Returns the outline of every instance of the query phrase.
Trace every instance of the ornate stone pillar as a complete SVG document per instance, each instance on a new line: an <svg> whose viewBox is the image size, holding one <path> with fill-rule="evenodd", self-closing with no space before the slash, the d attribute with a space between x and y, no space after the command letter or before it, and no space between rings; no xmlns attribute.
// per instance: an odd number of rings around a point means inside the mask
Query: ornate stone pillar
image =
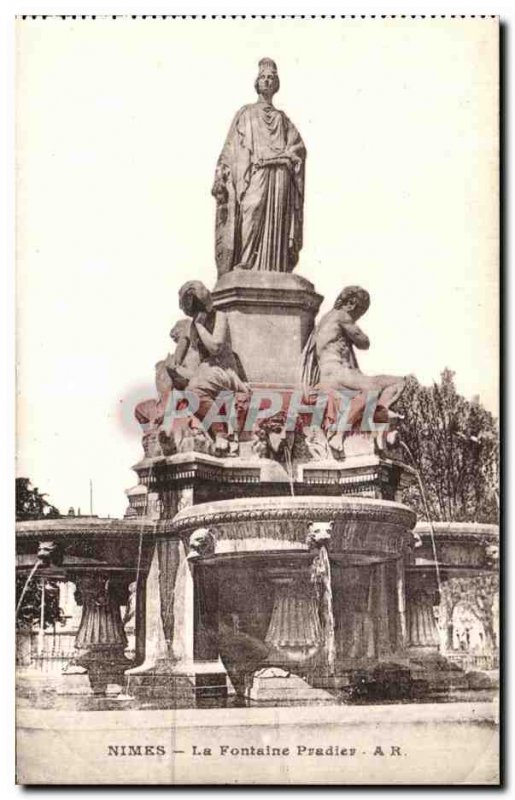
<svg viewBox="0 0 515 800"><path fill-rule="evenodd" d="M73 579L77 585L78 601L82 602L83 607L82 616L75 644L78 654L75 663L87 669L90 683L94 694L104 694L108 683L125 684L124 672L131 663L124 654L127 644L121 616L119 590L115 582L113 574L106 571L79 574Z"/></svg>
<svg viewBox="0 0 515 800"><path fill-rule="evenodd" d="M342 580L345 603L345 615L344 628L341 632L340 657L345 663L370 659L376 655L376 648L374 630L374 598L373 567L368 566L352 567L342 570Z"/></svg>
<svg viewBox="0 0 515 800"><path fill-rule="evenodd" d="M433 608L439 605L439 594L434 575L421 572L414 568L410 568L407 573L406 595L407 603L406 615L408 646L411 655L438 653L440 646L440 640Z"/></svg>

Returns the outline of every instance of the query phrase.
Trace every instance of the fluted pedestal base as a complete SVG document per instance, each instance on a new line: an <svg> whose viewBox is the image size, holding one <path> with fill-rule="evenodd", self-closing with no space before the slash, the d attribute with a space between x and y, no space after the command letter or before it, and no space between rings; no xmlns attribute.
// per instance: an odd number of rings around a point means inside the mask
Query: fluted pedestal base
<svg viewBox="0 0 515 800"><path fill-rule="evenodd" d="M79 577L78 588L83 604L82 616L75 644L77 655L73 663L86 669L92 690L94 694L104 694L110 682L124 686L125 682L124 672L132 663L124 654L127 643L120 612L120 602L108 572L96 572Z"/></svg>
<svg viewBox="0 0 515 800"><path fill-rule="evenodd" d="M433 609L439 604L439 596L434 573L428 574L413 569L407 572L406 595L407 600L406 609L406 620L408 651L410 657L433 655L438 654L440 647L440 639Z"/></svg>

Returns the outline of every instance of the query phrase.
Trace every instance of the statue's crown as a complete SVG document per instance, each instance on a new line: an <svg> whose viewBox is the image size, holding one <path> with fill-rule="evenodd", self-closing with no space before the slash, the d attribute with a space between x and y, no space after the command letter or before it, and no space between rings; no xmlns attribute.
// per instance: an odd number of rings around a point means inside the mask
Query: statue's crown
<svg viewBox="0 0 515 800"><path fill-rule="evenodd" d="M259 70L259 74L268 69L269 69L277 73L277 65L272 59L268 58L262 58L258 64Z"/></svg>

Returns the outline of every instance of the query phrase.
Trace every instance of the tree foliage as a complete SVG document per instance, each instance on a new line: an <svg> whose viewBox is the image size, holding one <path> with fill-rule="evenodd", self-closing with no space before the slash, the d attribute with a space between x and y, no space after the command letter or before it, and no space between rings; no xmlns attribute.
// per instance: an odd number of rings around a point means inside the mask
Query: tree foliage
<svg viewBox="0 0 515 800"><path fill-rule="evenodd" d="M59 605L59 590L57 582L45 578L41 579L36 572L25 592L22 604L17 614L16 625L18 629L39 629L41 618L42 583L44 579L45 587L44 610L44 629L52 627L57 623L64 625L66 621L63 610ZM27 575L21 574L16 577L16 597L18 602L26 582Z"/></svg>
<svg viewBox="0 0 515 800"><path fill-rule="evenodd" d="M16 479L16 518L18 521L27 520L33 520L49 518L56 518L60 516L58 509L46 500L47 495L40 493L38 488L31 486L28 478L21 477Z"/></svg>
<svg viewBox="0 0 515 800"><path fill-rule="evenodd" d="M56 518L61 516L59 510L46 500L46 495L39 492L38 488L32 487L28 478L16 478L16 521ZM22 604L17 613L16 624L18 628L30 629L39 627L41 610L42 581L37 570L25 592ZM63 612L59 605L59 596L57 582L45 579L44 628L52 626L57 622L64 624ZM18 574L16 581L16 599L18 604L28 575Z"/></svg>
<svg viewBox="0 0 515 800"><path fill-rule="evenodd" d="M406 388L396 408L404 417L399 426L401 438L411 453L413 464L419 470L426 491L430 515L433 521L463 521L498 522L498 469L499 449L498 430L495 418L481 404L478 399L468 400L456 392L453 372L447 369L441 375L441 381L430 386L422 386L413 376L408 379ZM403 498L405 503L415 508L420 518L427 518L418 486L414 485L407 489Z"/></svg>

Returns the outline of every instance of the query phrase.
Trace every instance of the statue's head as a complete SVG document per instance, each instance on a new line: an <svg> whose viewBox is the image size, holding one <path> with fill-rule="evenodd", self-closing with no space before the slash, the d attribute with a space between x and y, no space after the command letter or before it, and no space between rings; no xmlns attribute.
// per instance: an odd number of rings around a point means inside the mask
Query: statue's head
<svg viewBox="0 0 515 800"><path fill-rule="evenodd" d="M181 339L187 336L189 331L190 325L190 321L187 319L181 319L176 322L172 327L169 334L172 340L176 343Z"/></svg>
<svg viewBox="0 0 515 800"><path fill-rule="evenodd" d="M358 286L348 286L343 289L338 296L334 304L334 309L340 309L345 308L353 319L357 319L363 315L368 309L370 305L370 295L366 290Z"/></svg>
<svg viewBox="0 0 515 800"><path fill-rule="evenodd" d="M267 98L271 98L280 89L280 83L277 70L277 66L273 60L269 58L264 58L259 61L258 67L259 71L254 85L257 93Z"/></svg>
<svg viewBox="0 0 515 800"><path fill-rule="evenodd" d="M187 316L192 317L201 312L210 312L212 309L212 299L209 291L201 281L189 281L183 285L179 291L179 305L181 309Z"/></svg>

